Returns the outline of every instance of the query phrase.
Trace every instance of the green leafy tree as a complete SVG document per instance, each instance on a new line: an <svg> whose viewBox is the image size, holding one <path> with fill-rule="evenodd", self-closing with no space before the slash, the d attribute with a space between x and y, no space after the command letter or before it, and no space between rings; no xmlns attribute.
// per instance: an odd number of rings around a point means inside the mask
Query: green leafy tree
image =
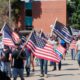
<svg viewBox="0 0 80 80"><path fill-rule="evenodd" d="M15 17L16 19L18 18L14 16L17 16L20 12L20 8L21 0L5 0L0 0L0 30L2 28L3 24L2 18L2 14L10 12L9 11L9 1L10 1L11 5L11 18Z"/></svg>
<svg viewBox="0 0 80 80"><path fill-rule="evenodd" d="M68 22L69 26L73 27L77 29L80 29L80 0L69 0L71 1L67 1L67 10Z"/></svg>
<svg viewBox="0 0 80 80"><path fill-rule="evenodd" d="M5 14L9 12L9 0L0 0L0 29L1 29L3 25L2 14L4 14L5 12ZM11 4L17 0L10 0Z"/></svg>
<svg viewBox="0 0 80 80"><path fill-rule="evenodd" d="M12 9L12 15L17 19L19 14L21 13L21 7L19 6L23 3L19 0L14 1L12 3L12 7L11 5Z"/></svg>
<svg viewBox="0 0 80 80"><path fill-rule="evenodd" d="M0 28L2 28L3 24L2 18L2 14L7 12L8 10L8 0L0 0Z"/></svg>

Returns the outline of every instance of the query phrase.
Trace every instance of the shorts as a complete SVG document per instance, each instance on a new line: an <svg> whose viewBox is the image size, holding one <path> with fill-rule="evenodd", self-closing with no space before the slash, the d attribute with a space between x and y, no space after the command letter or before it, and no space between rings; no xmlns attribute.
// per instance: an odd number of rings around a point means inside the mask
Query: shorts
<svg viewBox="0 0 80 80"><path fill-rule="evenodd" d="M22 79L23 77L23 75L24 69L22 68L23 69L13 68L13 78L17 78L18 76L19 75Z"/></svg>

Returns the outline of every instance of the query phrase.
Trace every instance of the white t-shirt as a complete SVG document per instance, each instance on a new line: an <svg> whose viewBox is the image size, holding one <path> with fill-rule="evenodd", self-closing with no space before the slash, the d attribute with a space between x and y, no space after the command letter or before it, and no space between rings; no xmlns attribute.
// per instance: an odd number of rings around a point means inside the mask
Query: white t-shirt
<svg viewBox="0 0 80 80"><path fill-rule="evenodd" d="M55 49L57 45L57 42L54 40L52 40L48 39L48 42L53 45L54 50Z"/></svg>

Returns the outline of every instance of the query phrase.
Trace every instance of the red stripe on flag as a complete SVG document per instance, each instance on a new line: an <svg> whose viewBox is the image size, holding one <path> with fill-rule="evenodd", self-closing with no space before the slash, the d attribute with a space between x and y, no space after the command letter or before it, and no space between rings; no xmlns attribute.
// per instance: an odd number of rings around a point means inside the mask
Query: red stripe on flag
<svg viewBox="0 0 80 80"><path fill-rule="evenodd" d="M66 49L62 46L60 45L58 45L57 49L62 55L65 54Z"/></svg>
<svg viewBox="0 0 80 80"><path fill-rule="evenodd" d="M4 38L3 41L4 45L13 46L14 47L15 46L12 40L7 38Z"/></svg>
<svg viewBox="0 0 80 80"><path fill-rule="evenodd" d="M53 50L53 46L49 44L46 44L44 48L40 48L36 46L35 45L31 40L30 40L27 45L27 46L32 52L36 57L41 58L46 60L50 60L56 62L60 62L61 59L58 54L56 54Z"/></svg>

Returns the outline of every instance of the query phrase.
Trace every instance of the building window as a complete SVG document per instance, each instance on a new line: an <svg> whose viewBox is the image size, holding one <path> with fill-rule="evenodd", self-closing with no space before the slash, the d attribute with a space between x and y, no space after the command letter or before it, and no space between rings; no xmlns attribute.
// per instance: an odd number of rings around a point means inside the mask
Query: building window
<svg viewBox="0 0 80 80"><path fill-rule="evenodd" d="M26 30L31 30L32 28L32 2L25 2L25 18L24 21L25 19L24 23L26 28Z"/></svg>

